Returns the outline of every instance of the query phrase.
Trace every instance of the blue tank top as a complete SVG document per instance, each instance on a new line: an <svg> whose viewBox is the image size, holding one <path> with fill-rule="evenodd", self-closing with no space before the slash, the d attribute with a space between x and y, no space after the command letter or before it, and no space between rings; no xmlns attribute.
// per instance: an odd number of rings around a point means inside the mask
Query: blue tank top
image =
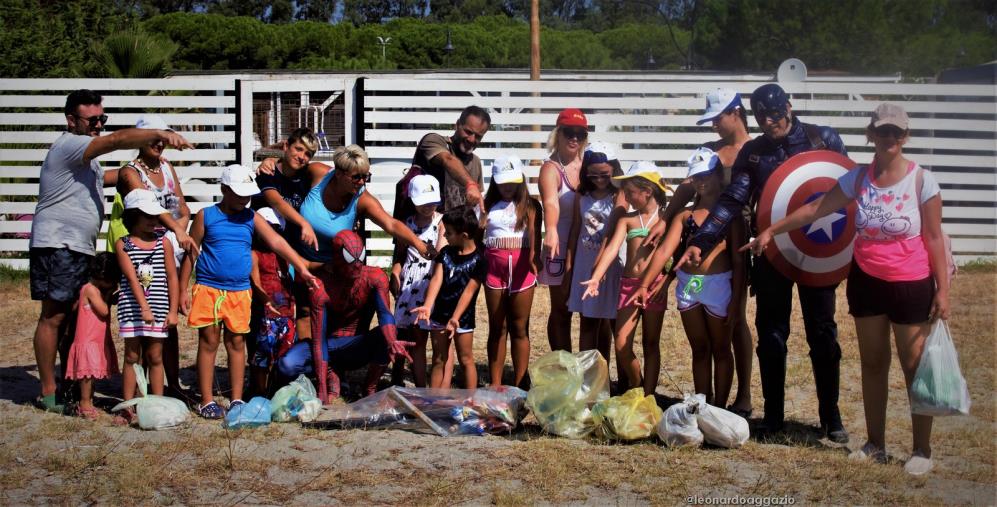
<svg viewBox="0 0 997 507"><path fill-rule="evenodd" d="M254 231L254 210L246 209L232 215L228 215L221 211L219 205L204 208L204 236L201 243L201 253L196 264L196 283L224 290L245 290L250 288L251 256L251 248Z"/></svg>
<svg viewBox="0 0 997 507"><path fill-rule="evenodd" d="M301 244L300 239L296 242L298 252L308 261L327 262L332 259L332 238L342 230L351 230L356 220L357 212L357 205L361 194L366 190L364 186L360 190L342 211L336 212L328 210L323 202L322 193L335 173L332 169L319 183L309 191L300 208L300 214L313 227L319 246L318 252L307 245Z"/></svg>

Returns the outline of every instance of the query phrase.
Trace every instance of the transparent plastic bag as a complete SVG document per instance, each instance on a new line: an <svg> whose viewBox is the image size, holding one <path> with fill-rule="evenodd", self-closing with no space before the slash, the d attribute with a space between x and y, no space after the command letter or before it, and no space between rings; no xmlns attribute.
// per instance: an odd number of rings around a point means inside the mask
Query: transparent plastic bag
<svg viewBox="0 0 997 507"><path fill-rule="evenodd" d="M924 350L909 391L912 413L920 415L937 416L968 414L971 403L966 382L959 367L958 358L947 324L940 318L934 325L926 340Z"/></svg>
<svg viewBox="0 0 997 507"><path fill-rule="evenodd" d="M716 446L728 448L738 448L746 442L750 436L748 423L746 419L729 411L707 404L704 395L698 394L692 396L698 406L697 417L698 428L702 433L706 442Z"/></svg>
<svg viewBox="0 0 997 507"><path fill-rule="evenodd" d="M609 398L609 385L608 368L605 360L595 349L572 354L564 351L554 351L543 356L533 363L529 369L532 385L527 398L527 406L545 431L568 438L581 438L592 432L596 426L589 406Z"/></svg>
<svg viewBox="0 0 997 507"><path fill-rule="evenodd" d="M669 447L690 446L699 446L704 442L704 436L698 426L696 415L699 408L699 401L692 396L686 396L685 401L673 405L667 408L657 428L657 433L660 439Z"/></svg>
<svg viewBox="0 0 997 507"><path fill-rule="evenodd" d="M596 433L603 438L622 440L635 440L650 437L662 416L662 412L653 395L644 396L642 387L637 387L629 390L622 395L613 397L596 403L592 408L593 420L597 426Z"/></svg>
<svg viewBox="0 0 997 507"><path fill-rule="evenodd" d="M288 422L294 420L303 407L306 401L313 399L318 403L317 392L308 378L303 374L289 384L279 389L274 395L271 401L271 420L275 422ZM320 401L317 406L309 409L317 414L318 410L321 406ZM292 412L292 403L297 410Z"/></svg>
<svg viewBox="0 0 997 507"><path fill-rule="evenodd" d="M304 425L311 427L345 429L404 429L422 432L430 431L442 436L497 434L509 433L515 428L526 414L525 404L527 392L514 387L503 387L499 389L444 389L392 387L345 406L324 406L318 418Z"/></svg>
<svg viewBox="0 0 997 507"><path fill-rule="evenodd" d="M174 398L148 394L148 382L143 369L139 364L133 365L136 375L138 388L142 396L115 405L111 410L115 412L131 406L136 407L139 428L149 430L157 430L174 428L190 421L190 412L184 402Z"/></svg>
<svg viewBox="0 0 997 507"><path fill-rule="evenodd" d="M269 424L271 421L271 401L264 397L253 397L249 402L248 402L229 409L224 419L223 426L230 429L256 427Z"/></svg>

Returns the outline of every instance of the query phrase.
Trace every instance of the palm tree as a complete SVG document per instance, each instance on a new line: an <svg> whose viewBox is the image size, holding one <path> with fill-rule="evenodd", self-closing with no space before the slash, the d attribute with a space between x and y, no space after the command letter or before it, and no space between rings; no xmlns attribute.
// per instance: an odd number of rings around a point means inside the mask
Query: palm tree
<svg viewBox="0 0 997 507"><path fill-rule="evenodd" d="M154 78L162 76L171 58L179 46L165 37L153 35L136 29L112 34L101 42L92 44L92 48L99 70L105 77L118 78Z"/></svg>

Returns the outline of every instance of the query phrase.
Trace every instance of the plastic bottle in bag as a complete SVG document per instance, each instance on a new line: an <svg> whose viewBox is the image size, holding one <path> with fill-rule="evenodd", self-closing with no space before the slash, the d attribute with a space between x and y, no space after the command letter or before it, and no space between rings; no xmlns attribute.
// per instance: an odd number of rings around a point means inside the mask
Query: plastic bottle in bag
<svg viewBox="0 0 997 507"><path fill-rule="evenodd" d="M631 440L646 438L652 434L662 417L662 412L653 395L645 396L642 387L636 387L619 396L612 397L606 400L598 402L592 407L593 420L597 426L597 432L601 437L610 439Z"/></svg>
<svg viewBox="0 0 997 507"><path fill-rule="evenodd" d="M667 408L657 428L658 437L669 447L689 446L700 446L704 440L704 435L699 429L696 414L699 408L699 403L693 396L686 396L684 402L677 403Z"/></svg>
<svg viewBox="0 0 997 507"><path fill-rule="evenodd" d="M925 342L924 350L909 391L912 413L920 415L937 416L968 414L971 403L966 382L959 367L958 358L947 324L940 318L933 326Z"/></svg>
<svg viewBox="0 0 997 507"><path fill-rule="evenodd" d="M573 354L563 351L554 351L543 356L531 365L529 369L532 385L527 397L527 405L543 428L547 432L570 438L583 438L596 428L589 405L609 398L608 366L597 350L588 350Z"/></svg>
<svg viewBox="0 0 997 507"><path fill-rule="evenodd" d="M279 389L274 395L271 401L271 420L275 422L288 422L294 420L297 413L301 412L306 402L313 399L318 403L317 407L309 408L308 412L314 411L316 417L321 406L318 400L316 390L308 378L303 374L289 384ZM298 412L292 412L292 399L295 399L294 405Z"/></svg>

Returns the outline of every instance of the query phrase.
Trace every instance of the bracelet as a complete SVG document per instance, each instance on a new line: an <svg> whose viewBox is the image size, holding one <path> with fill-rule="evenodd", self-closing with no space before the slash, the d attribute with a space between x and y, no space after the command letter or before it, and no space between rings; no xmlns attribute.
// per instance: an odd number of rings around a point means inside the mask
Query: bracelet
<svg viewBox="0 0 997 507"><path fill-rule="evenodd" d="M476 182L474 181L468 181L468 182L465 186L465 190L467 190L471 188L472 186L476 188L477 189L479 188Z"/></svg>

